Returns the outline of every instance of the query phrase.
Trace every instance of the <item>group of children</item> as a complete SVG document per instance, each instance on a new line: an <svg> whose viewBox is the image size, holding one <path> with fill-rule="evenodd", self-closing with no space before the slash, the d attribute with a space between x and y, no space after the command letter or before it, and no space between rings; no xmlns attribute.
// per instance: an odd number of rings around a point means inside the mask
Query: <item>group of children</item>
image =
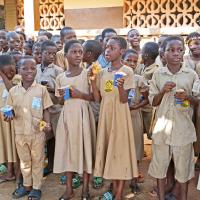
<svg viewBox="0 0 200 200"><path fill-rule="evenodd" d="M195 152L199 157L200 149L199 121L200 109L198 113L200 86L199 76L200 68L200 33L191 33L186 40L190 51L188 56L184 56L185 48L184 40L180 37L163 35L158 42L148 42L140 49L141 36L136 29L131 29L127 35L127 40L117 35L116 31L111 28L104 29L101 35L94 40L82 41L77 40L75 32L71 27L64 27L58 35L53 36L45 30L40 31L36 42L31 40L27 41L23 30L12 32L0 31L0 95L0 163L6 163L8 172L6 176L0 176L1 182L16 179L19 184L11 196L15 199L28 195L28 199L40 199L46 146L48 160L47 173L66 173L66 190L59 200L68 200L74 198L73 185L74 174L82 175L83 182L82 199L86 200L91 199L89 188L90 175L94 175L93 184L102 183L102 178L113 181L108 192L103 195L103 199L109 199L122 200L125 181L130 180L132 191L136 193L140 190L137 183L145 181L139 169L139 164L144 155L144 144L143 133L145 132L152 141L152 158L149 168L149 174L157 180L157 185L154 189L160 200L187 199L188 181L194 177L194 152L193 143L195 142ZM7 115L5 111L6 106L12 109L12 114Z"/></svg>

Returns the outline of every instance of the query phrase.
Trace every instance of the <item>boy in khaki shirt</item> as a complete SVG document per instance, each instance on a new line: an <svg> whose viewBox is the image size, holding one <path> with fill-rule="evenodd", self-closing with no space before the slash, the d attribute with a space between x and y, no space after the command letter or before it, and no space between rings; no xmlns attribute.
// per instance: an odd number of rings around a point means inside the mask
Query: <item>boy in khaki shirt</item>
<svg viewBox="0 0 200 200"><path fill-rule="evenodd" d="M55 44L52 41L48 40L42 43L41 47L42 59L41 64L37 64L37 70L36 79L35 77L36 82L46 86L49 93L52 101L54 105L50 108L49 107L51 126L52 124L52 129L51 134L48 134L47 141L47 149L48 165L46 169L45 167L44 175L46 175L52 172L53 170L54 153L55 147L55 139L54 137L56 132L57 124L60 114L62 107L59 103L57 97L55 97L55 83L56 78L59 74L63 72L62 68L57 66L54 64L57 48Z"/></svg>
<svg viewBox="0 0 200 200"><path fill-rule="evenodd" d="M196 139L196 132L192 121L193 105L197 103L197 99L192 96L192 90L194 86L194 83L198 78L197 74L192 70L181 65L184 52L184 43L182 39L176 36L170 36L163 43L164 56L167 63L166 67L158 68L154 73L152 80L150 83L149 100L152 106L156 106L155 126L153 130L152 141L153 139L152 150L153 154L149 169L149 174L157 179L159 200L165 200L165 186L167 169L168 169L170 161L173 159L175 171L175 179L177 180L177 184L180 188L180 194L178 194L181 200L187 200L188 182L194 175L194 164L193 160L194 156L193 143ZM176 194L172 192L167 196L173 199Z"/></svg>
<svg viewBox="0 0 200 200"><path fill-rule="evenodd" d="M15 199L20 198L24 196L29 194L28 199L41 199L41 188L43 176L44 152L45 139L45 135L44 131L49 132L51 128L50 124L50 120L48 108L52 106L52 102L48 93L47 88L37 83L34 81L36 74L36 63L32 57L26 56L20 60L19 69L22 79L21 83L14 87L10 89L7 104L13 107L14 115L9 117L5 115L5 120L9 121L13 119L14 123L15 139L17 151L20 161L20 166L23 177L23 185L18 188L13 192L12 197Z"/></svg>

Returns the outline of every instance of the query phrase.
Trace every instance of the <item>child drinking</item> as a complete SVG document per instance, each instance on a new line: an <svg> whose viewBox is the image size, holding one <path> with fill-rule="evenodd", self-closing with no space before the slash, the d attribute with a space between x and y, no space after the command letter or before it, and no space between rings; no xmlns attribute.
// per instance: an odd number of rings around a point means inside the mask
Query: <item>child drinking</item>
<svg viewBox="0 0 200 200"><path fill-rule="evenodd" d="M14 87L10 89L7 104L13 107L13 116L8 116L4 115L6 121L9 121L13 119L14 125L15 136L15 140L17 151L20 161L20 166L23 177L23 184L13 192L12 197L16 199L20 198L28 194L28 199L40 200L41 196L41 188L43 176L44 155L45 135L44 131L50 132L50 120L48 108L52 106L52 102L48 93L46 87L40 85L35 82L36 70L36 63L32 57L25 57L20 60L19 67L19 72L22 78L21 83ZM41 127L41 123L44 124Z"/></svg>
<svg viewBox="0 0 200 200"><path fill-rule="evenodd" d="M67 70L56 78L56 95L59 99L61 104L64 104L58 123L56 135L55 157L54 162L54 172L59 173L66 172L67 180L65 193L60 198L60 200L71 199L74 195L72 187L72 181L73 173L83 174L83 180L82 199L87 200L90 198L89 191L89 178L93 171L95 147L96 135L94 115L91 107L89 101L93 100L93 96L90 92L90 88L87 76L87 70L82 68L81 64L83 57L83 48L77 40L71 40L65 44L64 50L65 54L65 57L68 61L69 66Z"/></svg>
<svg viewBox="0 0 200 200"><path fill-rule="evenodd" d="M96 152L96 157L94 175L98 177L102 177L113 181L113 195L116 200L123 200L122 196L125 180L132 180L133 177L138 177L137 164L135 149L134 137L130 113L128 103L128 94L130 90L135 87L133 76L133 71L128 67L121 64L121 58L127 47L127 42L123 37L111 37L106 46L105 57L111 63L111 67L103 69L97 77L90 70L89 74L91 81L94 97L97 102L101 102L98 129ZM114 77L116 72L120 72L126 77L119 79L114 84Z"/></svg>

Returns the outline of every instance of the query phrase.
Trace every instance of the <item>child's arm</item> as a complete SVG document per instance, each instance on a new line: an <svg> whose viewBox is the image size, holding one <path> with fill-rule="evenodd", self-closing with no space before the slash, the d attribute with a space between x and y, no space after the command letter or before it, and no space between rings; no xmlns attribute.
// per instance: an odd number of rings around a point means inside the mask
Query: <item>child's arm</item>
<svg viewBox="0 0 200 200"><path fill-rule="evenodd" d="M99 89L97 88L96 81L96 77L93 73L91 68L88 72L88 77L91 83L93 93L93 97L95 101L100 103L101 101L101 97Z"/></svg>
<svg viewBox="0 0 200 200"><path fill-rule="evenodd" d="M160 105L161 102L163 97L165 94L166 93L170 92L176 85L172 82L166 82L165 84L159 93L155 95L152 102L152 106L156 106Z"/></svg>
<svg viewBox="0 0 200 200"><path fill-rule="evenodd" d="M94 97L92 93L88 94L82 92L77 89L76 89L72 87L71 92L71 97L73 98L77 98L82 99L88 101L94 101Z"/></svg>
<svg viewBox="0 0 200 200"><path fill-rule="evenodd" d="M148 91L143 91L145 92L141 92L142 96L144 97L144 99L138 103L134 105L130 106L130 110L136 110L143 107L149 103L148 96Z"/></svg>
<svg viewBox="0 0 200 200"><path fill-rule="evenodd" d="M4 83L7 90L9 91L13 86L12 82L8 79L4 73L0 70L0 75L3 80Z"/></svg>
<svg viewBox="0 0 200 200"><path fill-rule="evenodd" d="M45 132L50 132L51 130L50 118L50 114L48 108L44 110L43 113L43 120L46 122L45 129L44 128Z"/></svg>

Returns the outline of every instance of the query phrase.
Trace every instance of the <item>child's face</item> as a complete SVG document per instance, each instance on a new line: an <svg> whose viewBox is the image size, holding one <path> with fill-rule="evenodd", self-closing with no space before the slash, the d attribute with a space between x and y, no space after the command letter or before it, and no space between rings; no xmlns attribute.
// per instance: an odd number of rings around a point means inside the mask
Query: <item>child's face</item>
<svg viewBox="0 0 200 200"><path fill-rule="evenodd" d="M131 46L133 47L137 47L141 44L140 43L141 38L139 32L137 30L133 30L129 32L128 37L127 39Z"/></svg>
<svg viewBox="0 0 200 200"><path fill-rule="evenodd" d="M23 81L26 82L33 82L35 78L37 72L36 67L36 62L32 59L30 59L23 62L25 63L21 66L19 71L21 75Z"/></svg>
<svg viewBox="0 0 200 200"><path fill-rule="evenodd" d="M46 35L42 35L37 37L37 42L41 42L41 43L49 39L48 38Z"/></svg>
<svg viewBox="0 0 200 200"><path fill-rule="evenodd" d="M91 51L87 51L87 49L85 47L87 43L87 41L82 44L83 50L83 62L84 62L88 63L90 60L90 59L92 52Z"/></svg>
<svg viewBox="0 0 200 200"><path fill-rule="evenodd" d="M40 64L42 60L41 48L37 47L36 47L33 52L33 56L36 62L36 64Z"/></svg>
<svg viewBox="0 0 200 200"><path fill-rule="evenodd" d="M24 48L24 54L27 55L32 55L32 50L25 42L24 46L23 50Z"/></svg>
<svg viewBox="0 0 200 200"><path fill-rule="evenodd" d="M71 30L67 32L63 38L61 38L61 41L63 44L71 40L76 40L76 33L72 30Z"/></svg>
<svg viewBox="0 0 200 200"><path fill-rule="evenodd" d="M68 61L69 65L75 66L79 66L82 61L83 57L83 48L81 44L77 43L76 43L72 45L69 49L65 56L66 56Z"/></svg>
<svg viewBox="0 0 200 200"><path fill-rule="evenodd" d="M14 51L12 50L16 51L20 51L21 43L19 35L15 35L14 37L10 38L9 42L8 40L8 45L11 51Z"/></svg>
<svg viewBox="0 0 200 200"><path fill-rule="evenodd" d="M8 44L6 38L6 33L2 31L0 31L0 48L2 49L7 48Z"/></svg>
<svg viewBox="0 0 200 200"><path fill-rule="evenodd" d="M137 66L138 59L138 55L136 54L130 53L126 55L123 61L124 64L132 68L133 69L135 69Z"/></svg>
<svg viewBox="0 0 200 200"><path fill-rule="evenodd" d="M62 50L63 46L62 47L61 39L60 38L56 38L54 42L55 46L56 44L57 50L58 51Z"/></svg>
<svg viewBox="0 0 200 200"><path fill-rule="evenodd" d="M194 55L200 56L200 40L199 39L195 39L191 41L190 42L188 45L189 48L193 56Z"/></svg>
<svg viewBox="0 0 200 200"><path fill-rule="evenodd" d="M184 51L184 47L182 42L178 40L172 40L167 43L166 48L164 54L164 58L168 66L175 66L180 65L183 59Z"/></svg>
<svg viewBox="0 0 200 200"><path fill-rule="evenodd" d="M57 48L52 46L50 47L50 46L45 48L47 49L43 51L42 54L42 61L46 63L46 64L50 64L54 62L56 57L57 49Z"/></svg>
<svg viewBox="0 0 200 200"><path fill-rule="evenodd" d="M109 40L110 39L115 36L118 35L114 32L107 32L105 35L104 39L103 40L103 48L106 48L106 46Z"/></svg>
<svg viewBox="0 0 200 200"><path fill-rule="evenodd" d="M3 67L2 70L2 71L6 76L9 80L12 80L16 73L16 69L14 65L7 65Z"/></svg>
<svg viewBox="0 0 200 200"><path fill-rule="evenodd" d="M112 62L120 58L124 51L124 49L121 49L119 44L118 43L118 42L113 39L110 39L107 44L106 46L105 53L105 57L107 61Z"/></svg>

